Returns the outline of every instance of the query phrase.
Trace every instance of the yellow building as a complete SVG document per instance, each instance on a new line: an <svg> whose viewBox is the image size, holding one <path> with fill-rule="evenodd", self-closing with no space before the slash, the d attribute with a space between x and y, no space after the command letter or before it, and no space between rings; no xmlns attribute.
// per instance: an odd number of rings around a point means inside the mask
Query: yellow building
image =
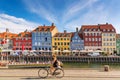
<svg viewBox="0 0 120 80"><path fill-rule="evenodd" d="M100 28L102 32L102 51L109 55L111 54L115 54L114 53L116 50L116 31L114 27L110 24L107 23L103 25L100 25Z"/></svg>
<svg viewBox="0 0 120 80"><path fill-rule="evenodd" d="M68 33L65 31L62 33L56 33L52 38L52 42L53 50L52 48L53 52L59 53L57 54L62 55L64 53L69 53L70 51L70 45L72 33Z"/></svg>

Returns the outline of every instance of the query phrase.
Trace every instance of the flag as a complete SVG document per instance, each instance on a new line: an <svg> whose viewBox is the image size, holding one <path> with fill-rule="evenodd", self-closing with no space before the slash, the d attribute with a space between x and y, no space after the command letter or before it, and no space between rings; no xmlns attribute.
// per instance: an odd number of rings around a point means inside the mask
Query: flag
<svg viewBox="0 0 120 80"><path fill-rule="evenodd" d="M7 43L7 40L5 39L3 39L1 43L2 45Z"/></svg>

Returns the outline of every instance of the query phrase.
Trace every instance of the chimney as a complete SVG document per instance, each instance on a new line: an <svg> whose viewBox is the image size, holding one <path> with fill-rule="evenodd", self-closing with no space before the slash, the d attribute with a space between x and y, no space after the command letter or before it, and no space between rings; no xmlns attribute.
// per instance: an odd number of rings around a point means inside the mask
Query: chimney
<svg viewBox="0 0 120 80"><path fill-rule="evenodd" d="M54 26L54 24L53 22L51 26Z"/></svg>
<svg viewBox="0 0 120 80"><path fill-rule="evenodd" d="M76 32L78 32L78 26L76 29Z"/></svg>
<svg viewBox="0 0 120 80"><path fill-rule="evenodd" d="M108 25L107 21L106 24L107 25Z"/></svg>
<svg viewBox="0 0 120 80"><path fill-rule="evenodd" d="M45 27L45 23L43 26Z"/></svg>
<svg viewBox="0 0 120 80"><path fill-rule="evenodd" d="M9 32L9 30L10 29L6 28L6 32Z"/></svg>
<svg viewBox="0 0 120 80"><path fill-rule="evenodd" d="M64 34L65 33L68 31L64 30Z"/></svg>

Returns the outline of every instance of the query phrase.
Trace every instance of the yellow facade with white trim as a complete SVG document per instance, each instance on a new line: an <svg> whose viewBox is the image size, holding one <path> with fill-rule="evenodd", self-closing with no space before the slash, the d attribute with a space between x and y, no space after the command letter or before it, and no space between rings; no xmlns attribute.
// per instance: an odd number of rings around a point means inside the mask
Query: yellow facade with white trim
<svg viewBox="0 0 120 80"><path fill-rule="evenodd" d="M114 54L114 52L116 49L116 33L115 33L109 32L111 33L102 33L102 51L109 55L112 54Z"/></svg>

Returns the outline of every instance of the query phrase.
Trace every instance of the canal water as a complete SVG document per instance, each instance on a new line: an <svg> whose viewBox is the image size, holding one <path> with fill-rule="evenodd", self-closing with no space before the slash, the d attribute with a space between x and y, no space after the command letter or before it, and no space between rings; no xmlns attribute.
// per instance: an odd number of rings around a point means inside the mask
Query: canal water
<svg viewBox="0 0 120 80"><path fill-rule="evenodd" d="M120 71L120 63L74 63L76 62L69 63L65 62L67 63L62 63L65 65L62 67L67 68L90 68L95 69L102 68L106 65L109 65L111 69L119 69Z"/></svg>

